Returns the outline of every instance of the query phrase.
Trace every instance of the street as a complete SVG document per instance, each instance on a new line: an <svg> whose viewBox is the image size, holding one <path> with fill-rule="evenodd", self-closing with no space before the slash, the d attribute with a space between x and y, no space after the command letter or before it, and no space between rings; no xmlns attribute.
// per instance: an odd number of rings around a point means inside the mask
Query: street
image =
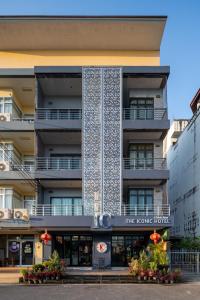
<svg viewBox="0 0 200 300"><path fill-rule="evenodd" d="M57 299L80 300L119 300L125 299L138 300L184 300L191 299L196 300L200 299L200 283L192 283L190 284L177 284L169 286L165 285L139 284L125 284L121 285L117 284L107 285L47 285L40 286L36 285L31 286L15 285L0 285L0 300L6 300L14 299L17 300L31 300L35 299L40 300L53 300Z"/></svg>

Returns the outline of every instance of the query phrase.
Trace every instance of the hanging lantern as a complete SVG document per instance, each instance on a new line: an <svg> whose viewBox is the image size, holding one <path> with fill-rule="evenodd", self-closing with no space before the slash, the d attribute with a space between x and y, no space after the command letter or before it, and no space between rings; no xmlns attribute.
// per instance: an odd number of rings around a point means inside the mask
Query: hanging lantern
<svg viewBox="0 0 200 300"><path fill-rule="evenodd" d="M150 239L155 243L153 244L157 244L160 239L161 235L160 237L160 234L156 233L156 230L154 230L154 233L150 235Z"/></svg>
<svg viewBox="0 0 200 300"><path fill-rule="evenodd" d="M41 239L44 243L46 246L51 239L52 239L51 235L47 233L47 230L45 230L45 233L41 234L40 239L41 237Z"/></svg>

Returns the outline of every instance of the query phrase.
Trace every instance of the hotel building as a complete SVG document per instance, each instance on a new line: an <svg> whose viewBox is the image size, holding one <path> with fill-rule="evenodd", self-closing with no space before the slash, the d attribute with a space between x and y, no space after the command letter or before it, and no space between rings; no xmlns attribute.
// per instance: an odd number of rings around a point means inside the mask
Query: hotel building
<svg viewBox="0 0 200 300"><path fill-rule="evenodd" d="M170 126L167 109L167 81L170 67L160 65L160 46L166 21L166 16L136 17L122 17L118 16L106 17L47 17L0 17L0 211L0 261L2 265L29 265L46 260L55 248L68 266L79 267L104 267L127 266L129 259L137 256L140 250L148 243L150 234L155 230L161 231L172 226L166 186L169 177L169 173L163 154L163 141ZM46 246L41 241L40 236L46 229L52 238Z"/></svg>

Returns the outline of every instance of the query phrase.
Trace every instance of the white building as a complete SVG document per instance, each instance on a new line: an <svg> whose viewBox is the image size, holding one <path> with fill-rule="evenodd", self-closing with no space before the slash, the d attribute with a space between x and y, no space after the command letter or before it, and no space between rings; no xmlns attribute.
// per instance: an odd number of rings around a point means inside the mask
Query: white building
<svg viewBox="0 0 200 300"><path fill-rule="evenodd" d="M195 237L200 236L200 88L190 104L193 114L191 120L175 120L172 124L165 142L165 146L167 157L168 168L170 169L170 179L168 185L169 199L174 217L174 226L171 233L172 237Z"/></svg>

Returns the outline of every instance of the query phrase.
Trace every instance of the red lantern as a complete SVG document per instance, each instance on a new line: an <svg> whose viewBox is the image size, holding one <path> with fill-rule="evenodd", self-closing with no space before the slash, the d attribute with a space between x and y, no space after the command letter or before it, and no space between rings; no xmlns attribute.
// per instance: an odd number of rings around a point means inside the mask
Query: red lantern
<svg viewBox="0 0 200 300"><path fill-rule="evenodd" d="M153 244L157 244L160 239L160 234L156 233L156 230L154 230L154 233L150 235L150 239L155 243Z"/></svg>
<svg viewBox="0 0 200 300"><path fill-rule="evenodd" d="M52 239L51 235L47 233L47 230L45 230L45 233L41 234L40 239L41 237L41 239L44 243L45 245L49 243L48 242Z"/></svg>

